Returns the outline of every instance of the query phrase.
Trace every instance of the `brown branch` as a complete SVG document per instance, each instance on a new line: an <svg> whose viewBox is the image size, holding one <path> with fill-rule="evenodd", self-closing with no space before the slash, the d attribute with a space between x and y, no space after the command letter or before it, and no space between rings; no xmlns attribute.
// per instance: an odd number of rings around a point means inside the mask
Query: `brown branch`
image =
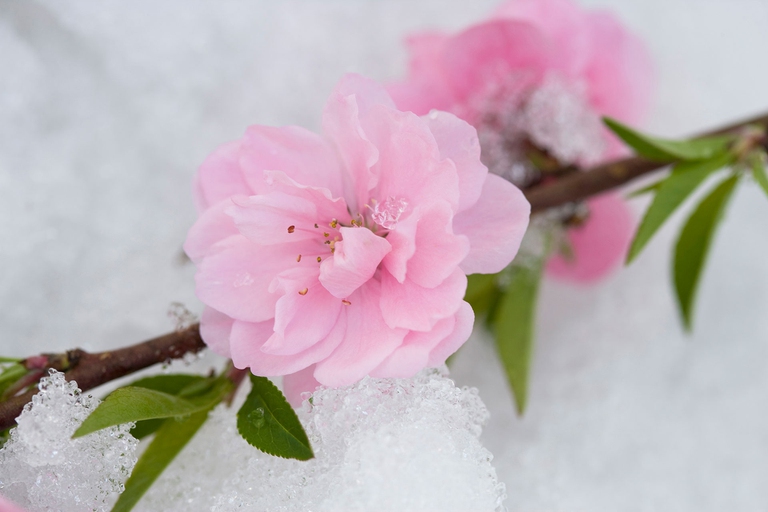
<svg viewBox="0 0 768 512"><path fill-rule="evenodd" d="M81 390L85 391L155 364L182 357L185 353L195 353L205 348L199 330L199 325L195 324L186 329L170 333L126 348L93 354L77 349L61 354L46 354L29 358L24 362L29 370L36 370L52 368L65 372L67 380L75 380ZM670 162L651 161L640 157L633 157L601 165L589 170L564 174L553 182L532 187L525 192L534 212L580 200L625 184L640 176L667 166ZM21 412L25 404L30 402L37 390L33 390L0 402L0 430L13 426L16 418ZM735 123L706 133L701 136L732 132L751 125L768 126L768 113L753 118ZM241 378L246 374L241 372L232 375Z"/></svg>
<svg viewBox="0 0 768 512"><path fill-rule="evenodd" d="M36 369L44 369L53 368L64 372L68 381L76 381L80 390L85 391L155 364L182 357L186 354L199 352L205 345L200 335L199 324L195 324L185 329L172 332L150 340L117 350L94 353L90 353L79 349L71 350L64 354L50 354L30 358L24 361L27 366ZM38 391L34 389L25 393L0 402L0 431L12 426L25 405Z"/></svg>
<svg viewBox="0 0 768 512"><path fill-rule="evenodd" d="M582 172L574 172L563 176L555 181L535 186L525 191L526 196L531 204L531 208L534 213L553 207L585 199L589 197L623 185L645 174L662 169L673 162L654 161L639 157L631 157L620 160L603 164ZM717 135L732 132L754 125L768 126L768 113L741 121L704 133L699 136L706 136Z"/></svg>

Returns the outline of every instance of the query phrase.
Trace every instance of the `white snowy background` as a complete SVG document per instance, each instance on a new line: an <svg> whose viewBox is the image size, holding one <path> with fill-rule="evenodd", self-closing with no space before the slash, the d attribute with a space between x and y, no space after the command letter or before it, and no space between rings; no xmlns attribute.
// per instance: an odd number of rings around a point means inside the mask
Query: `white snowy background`
<svg viewBox="0 0 768 512"><path fill-rule="evenodd" d="M239 137L248 124L298 124L317 129L323 101L342 72L357 71L382 80L400 77L406 68L402 35L423 27L456 29L487 14L496 2L452 0L348 1L74 1L0 0L0 355L17 356L76 347L97 351L136 342L172 329L166 311L173 300L199 311L193 291L193 266L181 264L181 246L195 215L189 192L194 169L217 144ZM509 495L506 505L512 512L759 511L768 509L768 321L768 202L755 186L743 186L718 235L701 290L694 336L682 334L667 274L671 245L683 215L677 215L637 262L596 287L586 289L548 280L543 287L529 411L517 419L500 367L487 337L476 335L460 354L452 373L458 384L477 386L492 415L482 437ZM768 109L768 2L761 0L586 0L587 5L610 7L647 41L658 67L658 95L646 128L665 135L683 135Z"/></svg>

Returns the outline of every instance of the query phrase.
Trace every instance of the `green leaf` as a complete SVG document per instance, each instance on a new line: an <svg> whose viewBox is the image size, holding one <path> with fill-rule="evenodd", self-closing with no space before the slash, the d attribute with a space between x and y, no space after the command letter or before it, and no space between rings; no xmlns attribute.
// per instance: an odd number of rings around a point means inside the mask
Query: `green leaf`
<svg viewBox="0 0 768 512"><path fill-rule="evenodd" d="M167 419L161 419L153 419L136 421L135 426L130 431L132 436L140 440L150 435L158 430L164 423Z"/></svg>
<svg viewBox="0 0 768 512"><path fill-rule="evenodd" d="M0 356L0 363L17 363L21 361L23 359L17 358L13 358Z"/></svg>
<svg viewBox="0 0 768 512"><path fill-rule="evenodd" d="M754 178L760 186L764 192L768 195L768 175L766 175L765 162L767 156L763 153L755 155L755 156L752 160L752 171Z"/></svg>
<svg viewBox="0 0 768 512"><path fill-rule="evenodd" d="M715 171L731 163L732 157L727 153L722 153L708 160L689 162L681 162L674 166L669 176L661 183L655 196L647 211L646 211L630 247L626 261L627 264L631 263L640 253L654 235L666 221L706 178Z"/></svg>
<svg viewBox="0 0 768 512"><path fill-rule="evenodd" d="M216 379L212 378L207 378L199 375L187 374L168 374L152 376L140 379L129 384L132 387L139 387L162 392L173 395L179 395L184 391L194 384L204 382L213 384ZM207 391L212 386L208 386ZM189 394L185 396L193 396Z"/></svg>
<svg viewBox="0 0 768 512"><path fill-rule="evenodd" d="M265 377L250 375L252 388L238 414L237 427L242 437L251 445L266 453L285 458L291 458L301 460L308 460L315 457L306 434L296 414L279 389Z"/></svg>
<svg viewBox="0 0 768 512"><path fill-rule="evenodd" d="M657 192L666 178L665 178L651 184L631 192L627 194L626 198L633 198L641 196L651 192Z"/></svg>
<svg viewBox="0 0 768 512"><path fill-rule="evenodd" d="M689 218L682 230L675 249L674 262L674 282L678 300L685 326L688 331L692 329L693 307L696 292L711 243L716 229L740 176L735 174L720 183L698 206Z"/></svg>
<svg viewBox="0 0 768 512"><path fill-rule="evenodd" d="M527 404L528 386L535 328L536 305L544 258L540 257L530 261L525 265L514 265L511 270L511 281L500 300L494 319L495 340L498 351L514 396L518 413L522 415Z"/></svg>
<svg viewBox="0 0 768 512"><path fill-rule="evenodd" d="M500 295L500 291L498 285L498 274L473 274L468 276L468 284L464 300L470 304L477 317L489 311Z"/></svg>
<svg viewBox="0 0 768 512"><path fill-rule="evenodd" d="M607 127L640 155L649 159L662 161L689 160L700 160L712 158L716 155L725 151L735 137L726 135L707 137L681 141L662 139L643 134L613 119L606 117L602 119Z"/></svg>
<svg viewBox="0 0 768 512"><path fill-rule="evenodd" d="M181 421L172 420L164 421L153 440L141 456L138 461L125 485L125 490L119 497L111 512L129 512L137 503L163 471L173 460L200 428L207 418L210 407L193 414Z"/></svg>
<svg viewBox="0 0 768 512"><path fill-rule="evenodd" d="M28 370L21 364L13 364L3 370L0 374L0 396L11 386L28 373Z"/></svg>
<svg viewBox="0 0 768 512"><path fill-rule="evenodd" d="M73 438L80 437L104 428L129 422L152 419L185 416L210 408L221 400L225 394L231 390L233 384L225 379L217 379L215 387L206 394L189 398L183 398L151 389L131 386L118 389L109 395L88 417L74 433Z"/></svg>

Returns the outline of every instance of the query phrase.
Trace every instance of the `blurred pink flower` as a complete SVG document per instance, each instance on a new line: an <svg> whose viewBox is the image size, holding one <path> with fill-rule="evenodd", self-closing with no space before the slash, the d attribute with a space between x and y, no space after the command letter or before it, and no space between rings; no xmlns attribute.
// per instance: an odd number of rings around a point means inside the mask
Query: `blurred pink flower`
<svg viewBox="0 0 768 512"><path fill-rule="evenodd" d="M643 44L609 12L584 10L570 0L511 0L501 5L489 19L452 35L436 32L419 33L407 39L411 57L408 81L389 85L389 91L399 108L421 114L437 109L453 112L478 128L484 160L492 171L524 187L532 172L525 150L525 143L529 141L548 152L564 164L591 165L605 159L619 157L624 148L600 123L600 116L608 115L632 124L639 122L649 103L653 79L651 62ZM573 261L558 260L549 267L555 275L582 282L597 279L616 266L625 254L633 225L627 206L616 195L613 200L589 201L592 212L585 224L568 235L575 243ZM599 235L601 251L588 250Z"/></svg>
<svg viewBox="0 0 768 512"><path fill-rule="evenodd" d="M382 86L357 75L346 75L335 88L323 113L323 137L298 127L250 126L242 139L222 146L203 163L196 178L195 191L200 217L189 233L184 249L197 266L196 294L206 304L201 323L202 337L214 352L231 357L236 366L264 376L285 375L285 388L293 399L315 382L334 387L350 384L367 375L379 377L409 377L423 368L440 365L468 339L475 315L464 299L467 273L497 273L513 259L527 226L530 207L521 192L512 184L488 172L480 160L480 149L475 128L451 114L437 111L425 117L397 110Z"/></svg>
<svg viewBox="0 0 768 512"><path fill-rule="evenodd" d="M0 512L27 512L23 509L21 507L6 499L0 494Z"/></svg>

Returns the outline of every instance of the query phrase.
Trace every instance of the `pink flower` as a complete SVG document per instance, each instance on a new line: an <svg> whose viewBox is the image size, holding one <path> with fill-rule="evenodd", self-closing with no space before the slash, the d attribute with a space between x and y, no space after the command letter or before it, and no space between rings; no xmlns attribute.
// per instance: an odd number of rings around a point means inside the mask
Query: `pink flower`
<svg viewBox="0 0 768 512"><path fill-rule="evenodd" d="M263 376L284 375L286 391L292 399L318 382L330 386L345 386L367 375L379 377L409 377L425 367L440 365L468 339L475 315L464 300L467 273L494 273L505 267L515 255L528 222L530 206L516 186L488 172L480 160L480 149L475 129L453 115L437 111L425 117L397 110L384 89L366 78L349 74L336 86L323 112L323 137L298 127L251 126L240 140L222 146L201 165L194 189L201 215L189 233L184 249L198 267L196 294L206 304L201 323L202 337L213 351L232 358L235 365Z"/></svg>
<svg viewBox="0 0 768 512"><path fill-rule="evenodd" d="M484 160L492 171L523 187L541 175L531 162L528 153L531 143L564 164L589 165L621 155L622 147L601 125L600 116L607 115L637 124L649 103L653 73L648 55L642 43L608 12L584 10L570 0L511 0L501 5L489 19L453 35L436 32L421 33L407 39L411 57L408 81L390 85L389 90L399 108L423 114L434 108L455 113L478 128ZM633 225L626 205L616 197L610 203L589 201L592 212L590 219L569 237L574 241L574 260L550 265L555 275L578 281L597 279L617 265L625 253ZM600 253L589 249L593 245L583 242L600 236Z"/></svg>
<svg viewBox="0 0 768 512"><path fill-rule="evenodd" d="M1 494L0 496L0 512L25 512L25 510L20 507L9 500L5 499Z"/></svg>

